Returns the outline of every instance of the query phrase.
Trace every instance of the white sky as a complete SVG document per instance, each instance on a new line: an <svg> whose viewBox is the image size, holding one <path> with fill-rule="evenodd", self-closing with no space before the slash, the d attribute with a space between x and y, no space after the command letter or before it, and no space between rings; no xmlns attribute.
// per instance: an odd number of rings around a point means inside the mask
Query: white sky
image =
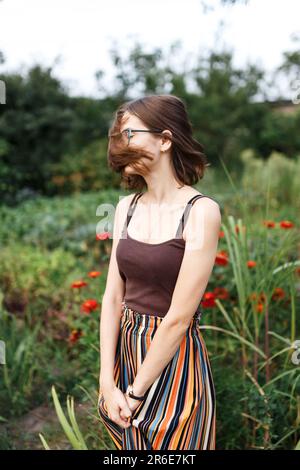
<svg viewBox="0 0 300 470"><path fill-rule="evenodd" d="M283 51L295 49L296 45L291 39L291 35L300 31L300 0L249 0L248 5L221 6L219 0L204 0L215 7L214 11L204 14L200 0L20 0L1 0L0 5L0 49L4 54L6 61L4 65L0 66L0 71L25 70L36 62L50 67L59 58L54 68L54 74L64 81L73 95L98 96L94 75L97 70L101 69L105 71L105 85L112 90L112 79L114 68L111 63L109 51L115 42L124 48L124 58L136 39L142 44L146 52L150 52L156 47L162 47L166 52L173 41L182 40L182 52L179 59L169 58L175 63L180 64L185 62L190 65L201 51L206 53L213 48L221 50L223 45L232 48L234 52L234 64L242 67L248 62L256 63L269 72L281 63ZM223 27L217 31L223 21ZM283 86L286 96L288 91Z"/></svg>

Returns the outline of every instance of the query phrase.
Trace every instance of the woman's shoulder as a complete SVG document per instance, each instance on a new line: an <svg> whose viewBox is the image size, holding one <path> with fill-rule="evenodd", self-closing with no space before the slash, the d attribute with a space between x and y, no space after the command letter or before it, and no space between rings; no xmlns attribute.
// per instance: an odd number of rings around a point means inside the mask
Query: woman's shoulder
<svg viewBox="0 0 300 470"><path fill-rule="evenodd" d="M129 206L133 200L133 198L138 194L136 193L130 193L132 194L124 195L119 197L119 202L117 203L117 207L123 209Z"/></svg>
<svg viewBox="0 0 300 470"><path fill-rule="evenodd" d="M211 236L212 233L218 234L220 230L222 222L222 216L220 207L218 202L208 196L196 199L191 209L184 232L184 238L188 247L195 246L202 246L203 240ZM195 245L195 239L197 242Z"/></svg>
<svg viewBox="0 0 300 470"><path fill-rule="evenodd" d="M200 200L205 199L205 200L212 201L212 205L214 203L220 207L220 205L216 198L214 196L210 196L207 194L200 193L202 197L198 199ZM197 198L196 203L198 200ZM209 205L209 202L208 203Z"/></svg>
<svg viewBox="0 0 300 470"><path fill-rule="evenodd" d="M190 217L191 219L200 217L204 215L208 218L217 220L221 218L221 207L217 200L213 197L206 195L208 194L203 194L202 197L197 198L194 202L191 212Z"/></svg>

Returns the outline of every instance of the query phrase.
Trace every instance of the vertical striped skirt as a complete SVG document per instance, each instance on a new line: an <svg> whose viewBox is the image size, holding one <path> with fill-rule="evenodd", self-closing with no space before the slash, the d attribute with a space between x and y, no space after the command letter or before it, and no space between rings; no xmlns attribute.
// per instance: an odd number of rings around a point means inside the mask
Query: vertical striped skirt
<svg viewBox="0 0 300 470"><path fill-rule="evenodd" d="M196 312L174 356L148 390L146 397L132 413L131 426L125 429L114 422L108 417L106 404L100 387L99 393L97 411L115 446L119 450L214 450L216 438L216 400L214 384L207 349L199 327L201 312ZM124 394L129 383L133 382L139 368L144 359L159 325L164 318L156 316L141 314L130 308L123 301L120 329L116 352L114 370L114 378L117 386Z"/></svg>

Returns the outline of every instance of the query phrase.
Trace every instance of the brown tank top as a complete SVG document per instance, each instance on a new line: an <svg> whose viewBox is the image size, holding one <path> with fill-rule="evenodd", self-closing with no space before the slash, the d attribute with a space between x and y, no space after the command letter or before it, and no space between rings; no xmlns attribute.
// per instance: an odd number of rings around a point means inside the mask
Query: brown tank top
<svg viewBox="0 0 300 470"><path fill-rule="evenodd" d="M176 283L184 253L185 245L185 241L182 237L184 226L189 214L191 207L196 200L203 197L209 197L201 194L192 197L188 202L185 208L178 227L175 238L159 243L153 244L139 241L130 237L127 231L127 228L136 206L137 200L141 197L143 193L136 193L131 202L120 239L116 251L116 257L120 275L125 283L125 292L123 301L130 308L140 313L162 317L166 315L170 306L173 293ZM200 303L195 313L201 315Z"/></svg>

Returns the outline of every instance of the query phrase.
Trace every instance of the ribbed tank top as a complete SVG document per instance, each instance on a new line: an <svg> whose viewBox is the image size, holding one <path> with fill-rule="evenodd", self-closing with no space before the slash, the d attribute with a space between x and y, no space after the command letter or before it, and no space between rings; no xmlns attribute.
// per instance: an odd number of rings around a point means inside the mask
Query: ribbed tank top
<svg viewBox="0 0 300 470"><path fill-rule="evenodd" d="M122 232L122 235L118 243L116 251L116 257L120 275L125 283L125 292L123 301L130 308L142 314L164 317L168 312L184 254L185 242L182 235L191 207L197 199L208 196L199 194L192 197L188 202L185 208L178 227L175 238L156 244L148 243L137 240L129 236L127 229L138 200L144 193L140 192L135 194L129 207ZM200 303L195 313L201 313L201 307Z"/></svg>

